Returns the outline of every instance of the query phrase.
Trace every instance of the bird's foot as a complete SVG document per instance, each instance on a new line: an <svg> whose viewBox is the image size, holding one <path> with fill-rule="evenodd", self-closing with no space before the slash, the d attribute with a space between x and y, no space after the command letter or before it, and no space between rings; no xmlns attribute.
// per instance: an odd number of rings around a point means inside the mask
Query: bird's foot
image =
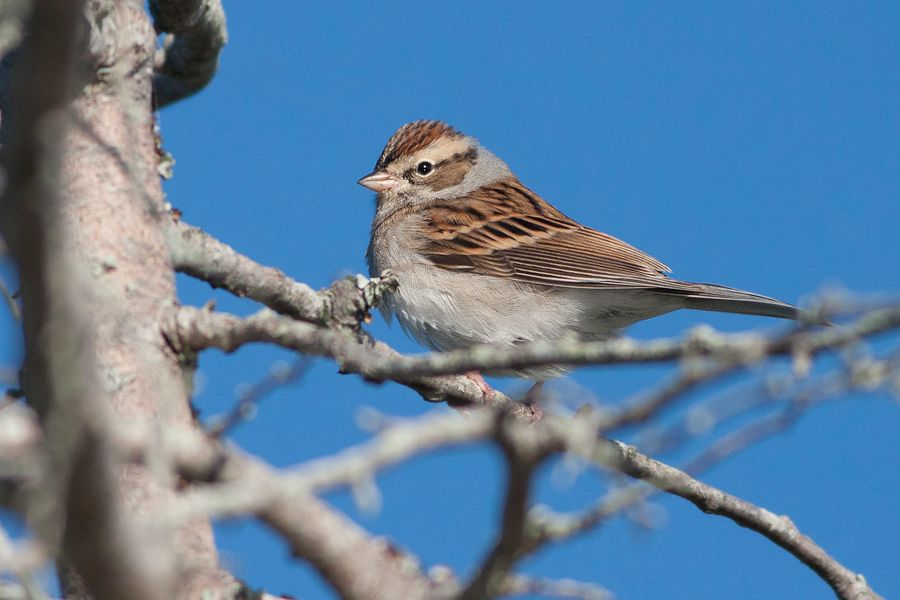
<svg viewBox="0 0 900 600"><path fill-rule="evenodd" d="M479 371L475 370L464 373L465 376L476 383L482 391L485 400L492 400L495 395L495 390L488 384Z"/></svg>

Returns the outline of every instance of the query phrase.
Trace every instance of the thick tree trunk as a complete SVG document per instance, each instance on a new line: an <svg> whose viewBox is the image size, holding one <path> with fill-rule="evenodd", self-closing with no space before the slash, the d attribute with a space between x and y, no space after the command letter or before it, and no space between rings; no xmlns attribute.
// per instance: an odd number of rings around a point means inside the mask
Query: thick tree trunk
<svg viewBox="0 0 900 600"><path fill-rule="evenodd" d="M26 353L23 388L44 419L55 489L62 492L63 500L31 518L45 539L59 539L63 554L94 597L144 598L233 598L234 578L219 569L211 528L207 522L190 523L171 536L144 526L172 500L175 481L162 481L145 467L115 463L109 456L108 432L122 422L191 424L192 417L180 362L161 335L161 316L176 302L173 270L160 226L165 204L158 176L151 92L155 35L141 1L87 2L89 27L73 28L73 0L37 0L28 29L30 33L11 70L3 70L4 163L9 181L3 204L3 233L18 264L24 309ZM67 597L85 597L82 586L67 568L62 574ZM118 552L117 535L138 536L139 552ZM88 74L78 78L84 62L93 62ZM126 574L143 581L127 581Z"/></svg>

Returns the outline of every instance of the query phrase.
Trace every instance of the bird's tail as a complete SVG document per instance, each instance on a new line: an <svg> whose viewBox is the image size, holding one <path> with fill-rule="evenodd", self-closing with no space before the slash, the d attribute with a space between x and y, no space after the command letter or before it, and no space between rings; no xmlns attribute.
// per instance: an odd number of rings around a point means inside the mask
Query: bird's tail
<svg viewBox="0 0 900 600"><path fill-rule="evenodd" d="M686 308L742 314L764 316L798 320L805 320L810 318L808 313L794 306L766 296L718 285L708 284L693 284L691 291L681 291L677 294L684 299Z"/></svg>

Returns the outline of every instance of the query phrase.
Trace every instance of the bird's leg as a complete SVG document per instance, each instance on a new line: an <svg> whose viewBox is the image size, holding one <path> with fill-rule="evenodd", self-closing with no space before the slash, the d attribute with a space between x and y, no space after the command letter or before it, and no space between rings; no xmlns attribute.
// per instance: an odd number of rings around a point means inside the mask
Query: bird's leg
<svg viewBox="0 0 900 600"><path fill-rule="evenodd" d="M473 381L478 385L486 399L491 399L496 394L492 387L488 384L478 370L474 370L465 373L465 376L469 379Z"/></svg>

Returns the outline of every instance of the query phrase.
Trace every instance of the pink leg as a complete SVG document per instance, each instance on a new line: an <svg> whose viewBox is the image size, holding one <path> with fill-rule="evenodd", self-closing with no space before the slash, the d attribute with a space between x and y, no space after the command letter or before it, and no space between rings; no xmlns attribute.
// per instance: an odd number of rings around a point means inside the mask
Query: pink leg
<svg viewBox="0 0 900 600"><path fill-rule="evenodd" d="M492 399L496 392L491 387L485 380L478 370L466 372L465 376L476 383L479 387L484 395L485 399Z"/></svg>

